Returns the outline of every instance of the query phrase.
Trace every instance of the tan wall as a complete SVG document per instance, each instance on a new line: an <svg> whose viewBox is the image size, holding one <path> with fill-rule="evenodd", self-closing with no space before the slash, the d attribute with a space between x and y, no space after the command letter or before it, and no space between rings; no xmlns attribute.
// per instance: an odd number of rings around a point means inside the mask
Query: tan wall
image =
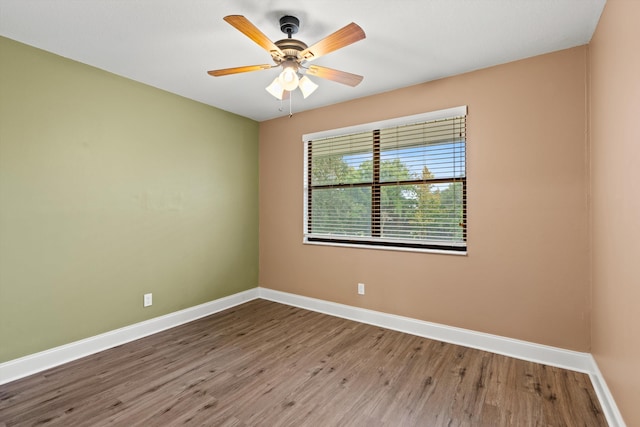
<svg viewBox="0 0 640 427"><path fill-rule="evenodd" d="M579 47L449 78L260 123L260 286L322 299L579 351L589 351L589 272L586 155L586 47ZM461 256L302 245L303 177L303 153L302 134L467 104L468 108L468 256ZM367 295L357 296L356 283L367 283Z"/></svg>
<svg viewBox="0 0 640 427"><path fill-rule="evenodd" d="M253 121L146 86L70 60L0 37L0 362L26 355L255 287L258 279L258 124ZM153 292L154 306L142 308L142 297L145 292Z"/></svg>
<svg viewBox="0 0 640 427"><path fill-rule="evenodd" d="M628 426L640 426L640 275L638 271L640 256L640 149L640 57L637 53L640 43L640 1L609 0L590 45L591 82L590 100L592 217L593 287L592 352L619 407Z"/></svg>

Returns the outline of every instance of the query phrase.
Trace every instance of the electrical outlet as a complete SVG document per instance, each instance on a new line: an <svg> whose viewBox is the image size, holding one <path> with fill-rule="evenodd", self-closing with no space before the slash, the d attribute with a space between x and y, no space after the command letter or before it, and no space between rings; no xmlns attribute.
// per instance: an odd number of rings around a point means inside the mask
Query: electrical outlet
<svg viewBox="0 0 640 427"><path fill-rule="evenodd" d="M365 294L365 284L363 283L358 283L358 294L363 295Z"/></svg>
<svg viewBox="0 0 640 427"><path fill-rule="evenodd" d="M152 305L152 293L146 293L148 294L144 294L144 298L143 303L144 307L147 307Z"/></svg>

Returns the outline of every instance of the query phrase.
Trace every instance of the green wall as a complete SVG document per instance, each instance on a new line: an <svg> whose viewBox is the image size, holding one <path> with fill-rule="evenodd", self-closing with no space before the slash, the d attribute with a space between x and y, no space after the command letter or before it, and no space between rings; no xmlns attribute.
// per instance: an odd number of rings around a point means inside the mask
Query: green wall
<svg viewBox="0 0 640 427"><path fill-rule="evenodd" d="M0 362L6 361L226 296L258 285L258 123L7 39L0 37ZM153 292L154 304L146 309L142 305L143 293Z"/></svg>

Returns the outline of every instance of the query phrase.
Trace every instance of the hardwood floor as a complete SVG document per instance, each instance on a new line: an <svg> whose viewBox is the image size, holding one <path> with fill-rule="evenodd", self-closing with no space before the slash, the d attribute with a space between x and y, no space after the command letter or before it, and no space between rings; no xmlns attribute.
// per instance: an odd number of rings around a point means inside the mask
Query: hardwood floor
<svg viewBox="0 0 640 427"><path fill-rule="evenodd" d="M192 425L221 426L606 426L606 422L589 379L587 375L405 334L263 300L254 301L176 328L72 362L0 387L0 426L54 425L59 426L169 426Z"/></svg>

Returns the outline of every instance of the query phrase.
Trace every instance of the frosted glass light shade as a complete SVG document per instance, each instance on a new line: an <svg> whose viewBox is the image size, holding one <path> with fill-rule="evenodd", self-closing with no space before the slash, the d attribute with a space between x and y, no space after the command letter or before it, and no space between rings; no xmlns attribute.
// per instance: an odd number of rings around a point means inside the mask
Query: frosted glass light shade
<svg viewBox="0 0 640 427"><path fill-rule="evenodd" d="M271 95L280 100L284 99L283 98L284 93L284 89L280 83L280 81L279 77L276 77L270 85L265 88Z"/></svg>
<svg viewBox="0 0 640 427"><path fill-rule="evenodd" d="M299 87L302 92L304 98L305 98L312 94L318 87L318 85L316 84L306 76L303 76L299 81Z"/></svg>
<svg viewBox="0 0 640 427"><path fill-rule="evenodd" d="M285 64L284 68L279 77L280 84L284 90L291 91L295 90L298 86L299 82L299 78L297 74L297 68L293 65Z"/></svg>

